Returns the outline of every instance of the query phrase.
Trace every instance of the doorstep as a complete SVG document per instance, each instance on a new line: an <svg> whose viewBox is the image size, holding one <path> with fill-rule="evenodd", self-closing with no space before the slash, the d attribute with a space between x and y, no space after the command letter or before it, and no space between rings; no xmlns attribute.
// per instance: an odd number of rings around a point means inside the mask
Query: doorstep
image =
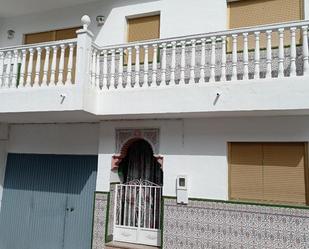
<svg viewBox="0 0 309 249"><path fill-rule="evenodd" d="M116 242L112 241L112 242L107 243L105 247L107 249L158 249L159 247L150 246L135 244L126 243L120 242Z"/></svg>

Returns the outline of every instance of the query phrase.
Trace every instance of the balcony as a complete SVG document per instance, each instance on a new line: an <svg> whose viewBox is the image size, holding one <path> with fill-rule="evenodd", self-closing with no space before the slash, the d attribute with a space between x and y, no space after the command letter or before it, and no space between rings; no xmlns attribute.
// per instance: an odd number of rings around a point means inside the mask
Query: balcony
<svg viewBox="0 0 309 249"><path fill-rule="evenodd" d="M104 118L147 117L175 117L203 115L218 115L236 112L241 113L252 111L263 114L272 111L289 115L293 113L309 114L309 101L306 93L309 89L308 21L285 23L172 38L104 47L97 46L93 41L92 35L88 28L89 20L83 18L84 28L78 32L78 39L57 42L5 48L0 48L0 90L1 102L0 113L79 111L87 116Z"/></svg>

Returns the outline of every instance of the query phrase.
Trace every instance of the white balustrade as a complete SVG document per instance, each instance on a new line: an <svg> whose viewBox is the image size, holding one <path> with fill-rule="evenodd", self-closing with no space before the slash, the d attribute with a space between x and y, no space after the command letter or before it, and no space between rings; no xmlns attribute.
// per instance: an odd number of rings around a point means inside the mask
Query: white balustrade
<svg viewBox="0 0 309 249"><path fill-rule="evenodd" d="M70 39L72 40L43 43L40 44L26 45L0 49L0 88L10 88L8 89L27 87L45 87L49 85L54 85L56 84L55 80L58 79L58 85L69 85L73 83L73 72L77 66L73 63L74 57L74 50L77 44L77 39ZM69 55L68 62L66 65L66 52L67 48ZM60 53L58 58L57 55L58 48L60 48ZM65 76L67 80L64 82Z"/></svg>
<svg viewBox="0 0 309 249"><path fill-rule="evenodd" d="M294 76L309 75L308 20L288 23L277 24L218 32L139 42L120 45L100 47L92 42L86 53L82 50L77 51L77 39L68 40L4 48L0 48L0 88L12 89L26 87L43 87L67 85L75 84L74 75L78 75L78 79L86 79L82 83L87 84L87 80L95 89L110 90L119 90L124 89L173 86L173 87L186 86L208 82L218 83L242 80L242 82L246 82L250 79L261 80ZM82 78L75 70L77 64L83 64L84 56L88 56L81 71L87 74ZM79 57L80 53L84 54Z"/></svg>

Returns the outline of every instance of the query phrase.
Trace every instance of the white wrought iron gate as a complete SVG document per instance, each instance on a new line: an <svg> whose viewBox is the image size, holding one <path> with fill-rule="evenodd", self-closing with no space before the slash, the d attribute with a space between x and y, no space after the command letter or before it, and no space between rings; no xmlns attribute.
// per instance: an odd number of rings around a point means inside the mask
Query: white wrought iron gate
<svg viewBox="0 0 309 249"><path fill-rule="evenodd" d="M119 184L116 186L114 218L114 240L116 241L140 244L155 246L160 246L161 244L160 222L161 208L161 199L162 187L151 182L147 181L136 180L125 184Z"/></svg>

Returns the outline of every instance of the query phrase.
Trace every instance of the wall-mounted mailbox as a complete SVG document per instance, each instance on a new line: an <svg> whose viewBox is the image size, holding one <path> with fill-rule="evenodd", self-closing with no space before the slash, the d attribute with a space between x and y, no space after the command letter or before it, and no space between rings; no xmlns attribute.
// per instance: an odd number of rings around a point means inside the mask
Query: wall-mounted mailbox
<svg viewBox="0 0 309 249"><path fill-rule="evenodd" d="M176 186L177 202L179 204L188 204L188 183L187 176L182 175L177 177L177 188Z"/></svg>

